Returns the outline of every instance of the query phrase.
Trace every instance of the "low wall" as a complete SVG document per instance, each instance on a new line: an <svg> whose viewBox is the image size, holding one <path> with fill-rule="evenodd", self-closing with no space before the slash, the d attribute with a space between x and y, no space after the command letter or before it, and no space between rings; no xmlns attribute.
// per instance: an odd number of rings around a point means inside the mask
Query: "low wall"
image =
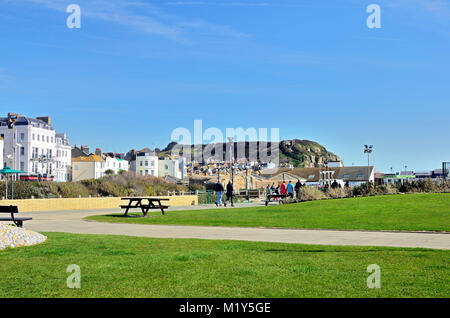
<svg viewBox="0 0 450 318"><path fill-rule="evenodd" d="M0 205L17 205L20 212L57 211L64 210L86 210L109 209L118 209L120 205L124 204L127 202L115 197L98 197L94 198L68 198L46 199L7 200L0 200ZM163 203L172 206L183 206L198 205L198 196L194 195L186 195L182 196L162 196L158 198L167 198L170 200Z"/></svg>

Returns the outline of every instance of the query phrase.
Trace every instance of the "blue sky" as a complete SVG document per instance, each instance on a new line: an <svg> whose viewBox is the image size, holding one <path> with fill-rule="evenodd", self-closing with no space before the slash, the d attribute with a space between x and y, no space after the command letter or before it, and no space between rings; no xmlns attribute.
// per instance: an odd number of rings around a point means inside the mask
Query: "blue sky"
<svg viewBox="0 0 450 318"><path fill-rule="evenodd" d="M421 170L439 168L442 161L450 161L450 0L276 0L186 0L155 1L133 0L0 0L0 112L4 115L10 111L32 116L51 115L56 130L68 133L72 144L86 144L109 151L124 152L132 148L163 147L169 142L172 130L178 127L193 129L193 120L202 119L204 127L233 128L280 128L280 139L300 138L317 141L342 157L346 165L366 165L368 160L363 153L363 144L374 144L373 162L380 171L401 170L406 164L410 169ZM72 3L80 4L82 12L82 29L68 29L66 7ZM372 3L380 4L382 29L368 29L366 7Z"/></svg>

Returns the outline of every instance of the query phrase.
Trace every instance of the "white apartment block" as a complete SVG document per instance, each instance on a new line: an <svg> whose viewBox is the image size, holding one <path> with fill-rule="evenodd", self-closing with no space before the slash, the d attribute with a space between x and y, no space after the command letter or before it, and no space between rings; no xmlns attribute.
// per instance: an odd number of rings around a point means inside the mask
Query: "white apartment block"
<svg viewBox="0 0 450 318"><path fill-rule="evenodd" d="M136 167L135 169L136 175L141 176L145 176L149 175L157 177L158 175L158 168L159 170L158 161L158 156L151 152L139 152L136 156Z"/></svg>
<svg viewBox="0 0 450 318"><path fill-rule="evenodd" d="M49 117L45 117L31 118L24 116L13 114L8 114L7 118L0 118L0 137L4 137L4 163L13 169L24 171L28 174L47 176L54 176L56 181L70 181L70 161L71 157L69 141L64 134L57 134L51 124ZM14 124L13 128L8 128L8 122L16 115L17 119ZM59 146L57 139L61 140ZM58 149L60 154L58 157Z"/></svg>
<svg viewBox="0 0 450 318"><path fill-rule="evenodd" d="M114 174L118 174L121 171L127 171L129 170L129 166L128 161L118 158L105 155L105 173L106 171L106 170L110 170L114 171Z"/></svg>

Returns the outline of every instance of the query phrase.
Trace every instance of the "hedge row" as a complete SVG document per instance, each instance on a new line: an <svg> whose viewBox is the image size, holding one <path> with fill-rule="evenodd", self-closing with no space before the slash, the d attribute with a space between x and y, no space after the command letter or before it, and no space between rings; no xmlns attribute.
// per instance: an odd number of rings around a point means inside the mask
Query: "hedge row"
<svg viewBox="0 0 450 318"><path fill-rule="evenodd" d="M147 196L166 195L168 191L187 191L187 187L165 182L163 179L155 177L140 177L136 176L132 173L123 173L119 175L109 175L99 179L91 179L78 182L71 182L59 183L55 182L19 181L14 182L14 199L47 198L56 198L60 197L65 198L88 197L112 197L135 196ZM0 198L6 198L4 181L0 183ZM8 185L8 197L11 198L11 182Z"/></svg>

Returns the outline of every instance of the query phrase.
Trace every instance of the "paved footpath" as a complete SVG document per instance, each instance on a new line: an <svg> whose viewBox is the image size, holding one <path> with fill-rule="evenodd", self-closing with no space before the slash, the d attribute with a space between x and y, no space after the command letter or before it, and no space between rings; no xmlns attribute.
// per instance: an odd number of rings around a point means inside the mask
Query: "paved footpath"
<svg viewBox="0 0 450 318"><path fill-rule="evenodd" d="M417 247L450 250L450 234L438 233L392 232L361 231L325 230L270 229L266 228L246 228L199 226L159 225L126 224L97 222L82 220L86 216L119 212L119 210L95 211L68 211L46 212L20 213L21 216L29 216L34 217L32 221L25 222L25 228L40 232L63 232L81 234L105 234L160 238L188 238L222 240L234 240L291 243L304 244L331 245L378 246L401 247ZM192 207L173 207L170 211L192 209ZM211 208L211 206L203 206L200 208Z"/></svg>

